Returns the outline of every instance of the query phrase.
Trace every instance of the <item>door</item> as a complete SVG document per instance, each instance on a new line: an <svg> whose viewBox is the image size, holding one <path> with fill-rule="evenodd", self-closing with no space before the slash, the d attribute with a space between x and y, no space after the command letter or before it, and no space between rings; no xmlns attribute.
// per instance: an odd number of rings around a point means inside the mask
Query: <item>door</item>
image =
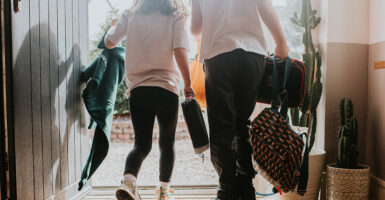
<svg viewBox="0 0 385 200"><path fill-rule="evenodd" d="M80 192L77 191L80 175L89 153L90 143L85 121L86 115L82 112L84 107L81 102L81 90L79 80L81 68L87 65L88 45L88 0L15 0L13 7L18 2L19 12L12 10L12 63L13 123L14 127L15 147L16 191L17 199L27 200L32 199L71 199L80 197L85 192L90 189L89 185Z"/></svg>
<svg viewBox="0 0 385 200"><path fill-rule="evenodd" d="M15 193L15 188L14 151L11 150L13 146L13 137L9 135L12 131L9 129L12 128L12 102L12 94L9 88L11 81L5 75L10 74L12 57L11 50L11 18L11 1L0 0L1 13L0 18L0 58L1 67L0 72L0 100L1 104L0 111L1 109L0 120L0 199L14 199Z"/></svg>
<svg viewBox="0 0 385 200"><path fill-rule="evenodd" d="M5 159L5 138L4 119L4 114L3 104L4 106L3 97L4 97L3 92L3 86L4 88L3 81L3 73L4 65L2 61L3 55L3 44L2 40L3 34L3 18L1 17L1 21L0 42L1 67L0 82L1 83L0 90L0 103L1 107L0 109L1 113L0 118L0 199L2 200L6 198L6 182L5 165L4 167ZM1 9L1 15L2 17L3 15L3 9ZM1 8L3 4L4 3L1 3Z"/></svg>

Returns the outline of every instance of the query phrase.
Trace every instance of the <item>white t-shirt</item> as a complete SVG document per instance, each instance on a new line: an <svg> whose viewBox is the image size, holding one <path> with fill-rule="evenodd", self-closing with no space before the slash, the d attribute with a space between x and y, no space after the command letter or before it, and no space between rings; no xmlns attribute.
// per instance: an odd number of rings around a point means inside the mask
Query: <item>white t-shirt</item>
<svg viewBox="0 0 385 200"><path fill-rule="evenodd" d="M230 52L236 49L241 49L263 55L267 55L266 48L266 43L260 20L260 17L257 8L257 0L196 0L199 2L202 15L202 25L201 48L200 61L211 58L223 53Z"/></svg>
<svg viewBox="0 0 385 200"><path fill-rule="evenodd" d="M182 13L176 13L172 15L165 15L159 12L148 14L133 13L127 9L123 14L115 27L110 29L106 37L110 41L116 44L120 43L126 37L126 58L125 62L126 76L126 82L128 86L128 92L139 86L158 86L179 95L180 74L174 59L173 49L178 48L189 48L188 36L185 28L186 18Z"/></svg>

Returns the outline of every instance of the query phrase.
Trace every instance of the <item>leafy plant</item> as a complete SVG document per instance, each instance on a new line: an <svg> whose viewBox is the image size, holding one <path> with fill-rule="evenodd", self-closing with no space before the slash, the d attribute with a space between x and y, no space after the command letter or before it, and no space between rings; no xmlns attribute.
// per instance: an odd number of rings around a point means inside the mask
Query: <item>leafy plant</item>
<svg viewBox="0 0 385 200"><path fill-rule="evenodd" d="M358 130L358 126L356 118L354 116L353 108L353 104L350 99L344 98L339 102L340 116L341 124L338 133L338 147L337 166L341 168L356 169L358 165L357 162L358 150L357 152Z"/></svg>
<svg viewBox="0 0 385 200"><path fill-rule="evenodd" d="M129 100L129 99L125 94L127 90L127 86L124 80L120 85L117 90L117 94L115 104L114 110L114 114L126 114L130 113Z"/></svg>
<svg viewBox="0 0 385 200"><path fill-rule="evenodd" d="M302 39L302 36L304 32L304 29L291 23L290 19L293 14L293 12L300 12L301 10L302 0L285 0L286 3L282 5L283 4L273 4L276 11L279 17L282 27L284 33L287 39L288 46L290 47L290 57L293 58L297 59L302 60L302 55L304 51L304 47Z"/></svg>
<svg viewBox="0 0 385 200"><path fill-rule="evenodd" d="M315 49L313 42L312 35L312 30L316 28L320 24L321 18L317 16L317 10L312 10L311 0L302 0L302 10L301 16L298 16L297 12L294 13L294 17L291 18L291 22L296 25L305 29L303 36L303 43L305 47L305 51L303 55L304 63L306 67L306 81L305 79L306 88L304 100L302 105L298 108L290 110L291 114L291 121L292 125L297 126L304 127L308 127L309 132L308 141L310 151L314 145L317 123L317 108L319 104L321 98L322 92L323 87L321 81L321 70L322 62L321 57L319 51Z"/></svg>
<svg viewBox="0 0 385 200"><path fill-rule="evenodd" d="M105 22L104 23L100 25L99 32L91 37L94 38L90 41L89 46L89 63L90 63L98 56L101 51L98 47L99 42L108 26L110 25L113 19L118 17L119 10L115 8L112 8L109 12Z"/></svg>

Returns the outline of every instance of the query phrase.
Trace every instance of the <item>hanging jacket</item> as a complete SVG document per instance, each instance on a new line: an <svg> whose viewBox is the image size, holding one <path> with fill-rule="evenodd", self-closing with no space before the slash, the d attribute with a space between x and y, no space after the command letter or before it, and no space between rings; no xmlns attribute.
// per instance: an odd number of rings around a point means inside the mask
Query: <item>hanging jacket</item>
<svg viewBox="0 0 385 200"><path fill-rule="evenodd" d="M96 128L89 156L82 173L78 190L80 191L96 170L105 158L108 152L110 139L110 135L113 116L113 112L117 93L117 89L119 85L125 77L125 69L124 65L125 57L125 49L122 47L117 47L113 49L107 49L104 42L104 39L108 29L98 44L98 48L103 50L96 58L89 67L82 71L81 76L81 82L87 82L87 85L83 92L82 96L87 110L91 118L89 129Z"/></svg>

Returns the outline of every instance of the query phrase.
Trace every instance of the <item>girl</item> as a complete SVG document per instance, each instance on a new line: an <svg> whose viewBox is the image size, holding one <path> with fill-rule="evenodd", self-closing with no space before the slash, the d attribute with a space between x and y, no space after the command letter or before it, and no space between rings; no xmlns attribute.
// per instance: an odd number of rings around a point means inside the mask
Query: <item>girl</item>
<svg viewBox="0 0 385 200"><path fill-rule="evenodd" d="M181 0L135 0L132 8L124 12L119 20L114 20L105 40L107 48L113 48L125 38L126 42L126 81L129 88L131 114L135 137L135 146L128 155L126 160L125 169L120 188L116 192L117 200L141 200L136 183L136 179L143 161L151 150L153 129L155 117L157 118L159 125L160 173L160 187L156 189L157 200L166 200L173 199L170 193L169 185L174 163L174 146L175 134L178 116L178 100L180 75L176 67L175 60L184 80L184 96L196 96L191 86L187 58L188 40L185 25L188 14L187 9Z"/></svg>

